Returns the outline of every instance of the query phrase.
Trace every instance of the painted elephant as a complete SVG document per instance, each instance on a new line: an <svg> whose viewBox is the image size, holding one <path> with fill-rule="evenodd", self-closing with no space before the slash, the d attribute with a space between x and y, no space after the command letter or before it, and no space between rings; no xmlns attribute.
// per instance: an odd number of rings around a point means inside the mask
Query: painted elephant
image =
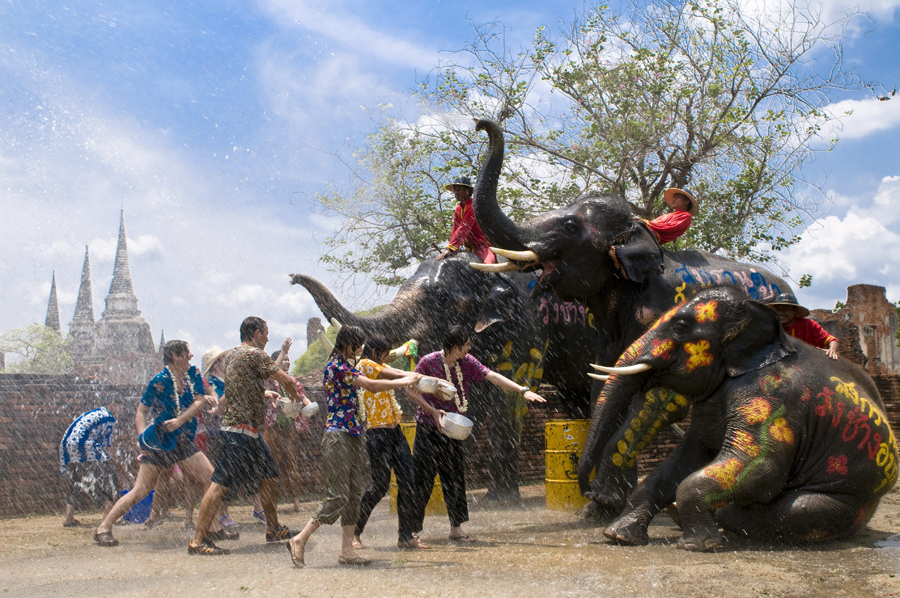
<svg viewBox="0 0 900 598"><path fill-rule="evenodd" d="M452 324L464 324L474 331L472 353L486 365L520 384L533 386L546 382L556 387L560 402L559 409L573 417L589 417L591 382L587 375L597 334L592 316L582 304L561 301L552 295L529 296L538 278L533 274L492 274L471 269L468 264L481 260L466 252L458 252L444 259L423 261L412 276L403 283L393 301L374 316L360 317L347 310L327 288L313 278L298 274L292 275L292 282L303 286L310 292L324 315L345 324L354 324L371 334L381 334L395 346L413 337L419 342L419 355L439 350L444 333ZM494 415L491 431L490 497L504 500L518 498L518 442L524 407L520 394L502 392L492 385L475 385L472 407L477 418L479 412L491 411Z"/></svg>
<svg viewBox="0 0 900 598"><path fill-rule="evenodd" d="M616 498L626 491L630 466L658 430L693 406L691 427L677 449L636 488L629 498L625 512L604 531L606 536L622 544L647 544L647 526L655 514L676 499L683 533L679 546L691 550L710 550L724 543L718 527L755 537L792 542L808 542L850 535L868 522L881 499L896 483L898 472L897 447L875 384L862 369L844 360L834 361L816 348L785 335L775 311L732 288L709 289L669 311L627 349L611 372L599 400L631 402L625 421L608 441L595 432L601 411L596 412L578 470L583 483L595 466L602 498Z"/></svg>
<svg viewBox="0 0 900 598"><path fill-rule="evenodd" d="M545 213L525 223L516 223L506 216L497 204L497 187L504 154L503 133L495 122L481 120L475 127L488 133L488 153L476 183L474 195L474 210L479 225L489 240L510 262L492 265L472 264L477 268L489 271L542 272L533 291L538 294L552 292L565 301L582 301L594 315L598 341L593 352L598 364L614 364L624 350L668 309L709 287L734 287L752 299L766 300L791 289L784 280L763 269L699 250L669 251L661 249L651 231L640 221L635 219L630 204L622 197L591 192L584 194L567 207ZM596 434L607 440L621 424L629 403L625 396L603 405L599 421L594 413ZM619 252L627 278L615 267L609 251L613 245L626 250ZM593 397L600 392L597 384Z"/></svg>

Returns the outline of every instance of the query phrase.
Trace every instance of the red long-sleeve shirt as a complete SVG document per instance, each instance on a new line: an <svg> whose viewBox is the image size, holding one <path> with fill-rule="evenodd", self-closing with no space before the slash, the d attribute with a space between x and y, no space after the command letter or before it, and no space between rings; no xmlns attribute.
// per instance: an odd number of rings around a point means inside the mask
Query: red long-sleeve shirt
<svg viewBox="0 0 900 598"><path fill-rule="evenodd" d="M805 342L813 346L827 349L831 341L837 341L838 339L826 331L816 322L807 318L795 318L791 324L784 327L785 332L789 335Z"/></svg>
<svg viewBox="0 0 900 598"><path fill-rule="evenodd" d="M689 227L692 221L692 216L688 211L678 210L667 214L663 215L647 223L650 229L654 231L660 244L664 244L673 241L682 235Z"/></svg>
<svg viewBox="0 0 900 598"><path fill-rule="evenodd" d="M471 197L465 201L456 206L454 213L453 227L448 247L453 250L464 247L477 255L487 264L496 262L496 257L489 249L489 243L480 228L475 218Z"/></svg>

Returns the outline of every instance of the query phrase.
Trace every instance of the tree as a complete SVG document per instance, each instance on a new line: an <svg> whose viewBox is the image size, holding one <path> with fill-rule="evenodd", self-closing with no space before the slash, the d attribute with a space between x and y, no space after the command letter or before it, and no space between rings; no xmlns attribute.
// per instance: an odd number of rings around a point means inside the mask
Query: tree
<svg viewBox="0 0 900 598"><path fill-rule="evenodd" d="M63 337L53 329L43 325L35 323L25 328L12 329L0 337L0 352L19 355L21 359L7 364L5 371L9 373L52 374L63 374L69 371L73 365L73 360L67 351L69 339Z"/></svg>
<svg viewBox="0 0 900 598"><path fill-rule="evenodd" d="M804 179L802 166L818 151L827 151L837 140L826 140L819 150L815 146L824 125L838 116L826 113L830 93L863 88L863 83L842 61L841 36L856 12L826 22L812 5L791 4L770 12L754 13L733 0L698 0L685 4L661 0L630 4L618 12L604 6L588 9L554 37L545 26L537 31L532 48L513 53L504 44L506 30L497 23L475 28L474 41L414 92L425 115L410 124L382 112L365 147L356 152L355 182L347 192L333 189L318 198L325 211L343 217L344 226L329 242L337 252L324 259L339 271L370 274L380 284L399 284L398 272L415 260L425 259L447 241L451 203L442 187L458 174L475 175L484 140L459 121L488 117L501 123L509 141L499 199L514 220L564 205L588 189L625 195L640 216L652 218L666 209L661 196L669 186L689 187L703 200L701 214L679 243L764 263L795 242L804 218L817 215L822 194L810 199L808 192L819 188ZM361 260L355 247L366 247L365 260Z"/></svg>

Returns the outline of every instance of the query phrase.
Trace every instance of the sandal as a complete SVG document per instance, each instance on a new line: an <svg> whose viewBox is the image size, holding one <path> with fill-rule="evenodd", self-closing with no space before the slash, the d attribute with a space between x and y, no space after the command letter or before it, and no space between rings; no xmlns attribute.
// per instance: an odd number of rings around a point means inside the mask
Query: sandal
<svg viewBox="0 0 900 598"><path fill-rule="evenodd" d="M366 559L362 557L358 556L349 557L339 556L338 560L339 564L353 566L367 566L371 564L371 560Z"/></svg>
<svg viewBox="0 0 900 598"><path fill-rule="evenodd" d="M70 522L65 522L63 523L63 527L69 528L73 527L77 527L81 526L81 522L76 519L74 519Z"/></svg>
<svg viewBox="0 0 900 598"><path fill-rule="evenodd" d="M225 515L219 519L219 521L222 526L229 527L237 525L237 524L229 515Z"/></svg>
<svg viewBox="0 0 900 598"><path fill-rule="evenodd" d="M224 528L217 531L208 531L203 540L213 541L218 540L218 541L227 540L237 540L241 537L239 532L231 532Z"/></svg>
<svg viewBox="0 0 900 598"><path fill-rule="evenodd" d="M410 539L405 541L401 540L398 541L398 547L402 549L417 549L424 550L431 549L431 546L423 542L417 537L414 536Z"/></svg>
<svg viewBox="0 0 900 598"><path fill-rule="evenodd" d="M291 560L295 567L302 569L305 568L305 563L303 558L298 559L294 554L290 540L285 544L291 556Z"/></svg>
<svg viewBox="0 0 900 598"><path fill-rule="evenodd" d="M450 540L453 541L465 543L470 543L475 542L475 540L467 535L464 534L464 535L456 537L449 537Z"/></svg>
<svg viewBox="0 0 900 598"><path fill-rule="evenodd" d="M95 531L93 538L100 546L111 547L118 546L119 542L113 536L111 532L99 532Z"/></svg>
<svg viewBox="0 0 900 598"><path fill-rule="evenodd" d="M274 531L266 531L266 541L267 543L289 540L298 534L299 532L290 529L286 526L280 526Z"/></svg>
<svg viewBox="0 0 900 598"><path fill-rule="evenodd" d="M253 510L252 513L252 518L259 523L265 524L267 523L265 514L264 510L259 511Z"/></svg>
<svg viewBox="0 0 900 598"><path fill-rule="evenodd" d="M211 556L228 555L231 551L228 549L223 549L218 547L211 541L204 539L204 542L200 546L195 546L191 542L188 547L188 555L194 555Z"/></svg>

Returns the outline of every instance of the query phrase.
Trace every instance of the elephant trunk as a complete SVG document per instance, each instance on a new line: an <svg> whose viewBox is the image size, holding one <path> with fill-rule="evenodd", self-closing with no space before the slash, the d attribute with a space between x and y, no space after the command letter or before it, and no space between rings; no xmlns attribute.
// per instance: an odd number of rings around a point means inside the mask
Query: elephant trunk
<svg viewBox="0 0 900 598"><path fill-rule="evenodd" d="M325 286L314 278L300 274L292 274L291 279L292 284L298 284L304 287L310 293L325 317L329 320L335 319L342 325L352 325L360 327L367 335L383 335L391 345L398 345L408 340L415 326L416 319L412 304L405 296L398 294L391 303L375 315L369 316L359 316L353 313L343 306Z"/></svg>
<svg viewBox="0 0 900 598"><path fill-rule="evenodd" d="M524 231L501 210L497 201L497 191L504 155L504 140L502 131L498 124L488 120L478 120L475 130L487 132L489 141L487 157L482 166L475 185L473 204L476 219L482 231L493 246L505 249L528 250L522 240L525 236Z"/></svg>
<svg viewBox="0 0 900 598"><path fill-rule="evenodd" d="M578 477L580 492L589 497L591 490L591 475L596 466L600 476L599 464L608 445L612 440L615 433L623 423L633 397L642 387L650 373L627 375L611 375L605 384L595 407L584 448L578 463Z"/></svg>

